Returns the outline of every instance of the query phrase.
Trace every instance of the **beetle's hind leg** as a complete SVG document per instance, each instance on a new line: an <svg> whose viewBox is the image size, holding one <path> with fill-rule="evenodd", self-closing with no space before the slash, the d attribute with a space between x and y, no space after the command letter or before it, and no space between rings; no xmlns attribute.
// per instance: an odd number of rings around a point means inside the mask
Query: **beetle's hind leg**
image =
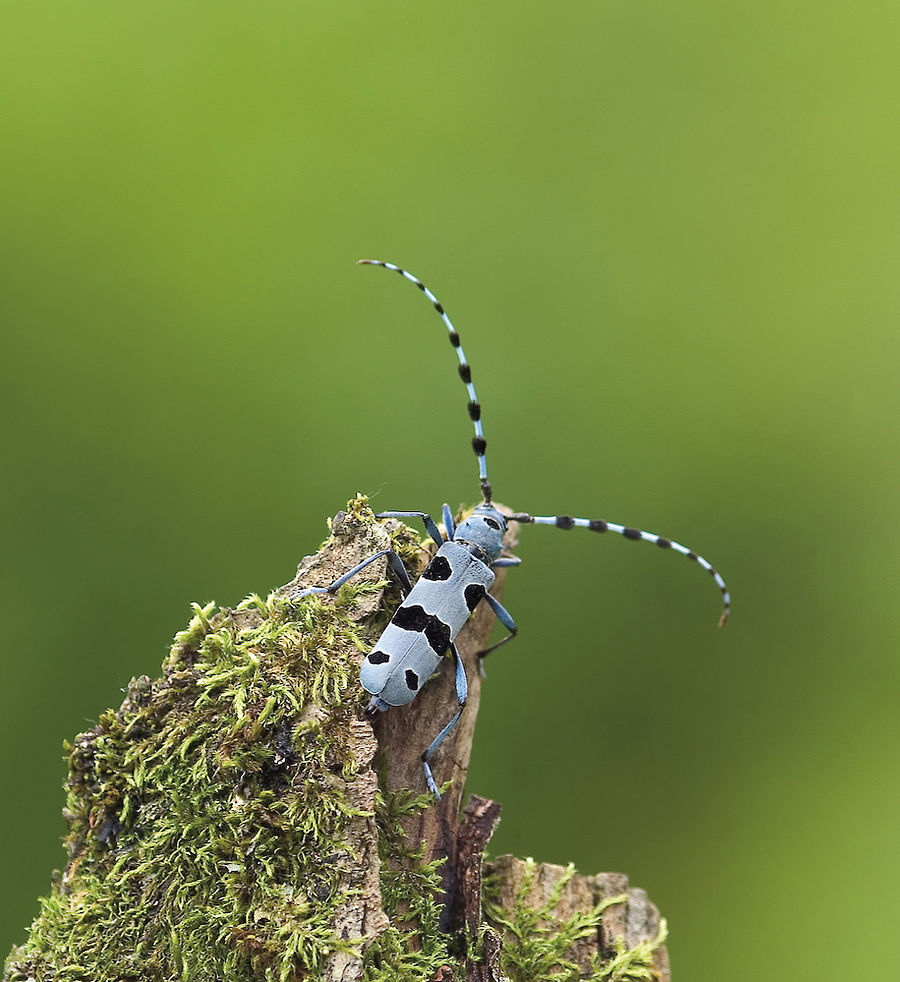
<svg viewBox="0 0 900 982"><path fill-rule="evenodd" d="M468 689L467 680L463 663L455 643L451 642L450 648L453 654L455 665L455 683L459 709L446 726L442 729L422 755L422 760L427 784L429 789L437 799L441 797L430 767L430 761L434 753L443 741L457 724L467 701Z"/></svg>

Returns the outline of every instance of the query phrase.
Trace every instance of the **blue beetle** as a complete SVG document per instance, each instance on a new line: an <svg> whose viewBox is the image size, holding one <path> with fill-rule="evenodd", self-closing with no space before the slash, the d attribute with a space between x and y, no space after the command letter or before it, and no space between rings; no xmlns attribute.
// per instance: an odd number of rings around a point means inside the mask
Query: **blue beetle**
<svg viewBox="0 0 900 982"><path fill-rule="evenodd" d="M314 594L333 593L369 565L384 556L399 581L404 598L361 667L360 678L363 688L372 695L365 712L370 719L386 709L409 704L427 681L449 649L454 659L458 710L423 752L422 759L427 786L436 797L440 795L429 764L433 754L457 723L465 705L468 689L465 671L454 639L481 601L486 601L509 633L478 655L482 657L509 641L518 631L512 616L489 592L495 578L494 569L519 565L518 557L501 556L508 521L554 526L566 530L578 527L601 533L612 532L632 540L642 540L679 553L698 564L715 580L724 601L719 626L724 625L730 611L730 596L723 578L705 558L670 538L604 520L575 518L568 515L537 516L520 512L504 515L492 502L492 489L487 477L486 447L480 407L458 334L440 302L418 278L395 264L377 260L361 260L359 264L380 266L397 273L420 288L444 322L459 360L458 372L469 394L468 414L476 429L472 444L478 463L483 501L456 527L448 504L443 505L442 516L447 535L446 540L428 513L413 511L393 511L378 513L376 518L419 518L437 545L437 551L414 586L399 556L392 550L382 550L353 567L327 587L311 587L292 595L292 601Z"/></svg>

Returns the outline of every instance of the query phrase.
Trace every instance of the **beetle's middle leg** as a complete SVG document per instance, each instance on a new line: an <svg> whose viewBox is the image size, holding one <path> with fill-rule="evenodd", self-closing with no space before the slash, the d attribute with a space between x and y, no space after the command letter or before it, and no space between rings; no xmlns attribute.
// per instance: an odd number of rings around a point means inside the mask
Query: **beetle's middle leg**
<svg viewBox="0 0 900 982"><path fill-rule="evenodd" d="M509 641L516 636L518 629L516 624L512 617L499 601L489 593L485 593L484 598L491 607L501 624L507 628L510 633L489 647L478 652L477 655L479 659L479 667L481 667L481 661L489 654Z"/></svg>

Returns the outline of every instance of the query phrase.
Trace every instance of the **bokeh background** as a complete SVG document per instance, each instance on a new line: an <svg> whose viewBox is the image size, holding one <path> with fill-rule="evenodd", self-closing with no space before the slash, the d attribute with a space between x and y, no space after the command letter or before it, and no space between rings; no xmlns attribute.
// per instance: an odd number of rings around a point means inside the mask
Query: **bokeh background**
<svg viewBox="0 0 900 982"><path fill-rule="evenodd" d="M0 311L3 685L0 689L0 950L21 939L61 854L62 740L89 726L134 674L156 674L171 635L187 622L189 601L232 603L285 582L325 535L325 518L361 489L381 508L437 509L478 498L464 398L444 329L412 287L352 261L369 255L408 265L441 297L462 335L483 405L496 497L516 509L609 518L673 536L702 552L722 570L735 594L733 621L717 632L718 591L698 569L648 546L543 528L526 528L505 597L522 634L491 662L469 784L505 804L493 850L630 874L668 916L676 980L889 978L900 957L898 738L898 349L900 6L881 2L568 2L554 7L500 3L180 3L7 4L0 46Z"/></svg>

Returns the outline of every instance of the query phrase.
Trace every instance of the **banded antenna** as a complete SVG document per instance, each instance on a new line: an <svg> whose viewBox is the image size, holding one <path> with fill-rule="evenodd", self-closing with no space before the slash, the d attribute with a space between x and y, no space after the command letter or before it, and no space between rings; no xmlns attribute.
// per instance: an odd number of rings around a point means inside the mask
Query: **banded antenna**
<svg viewBox="0 0 900 982"><path fill-rule="evenodd" d="M471 377L471 369L465 357L458 334L440 302L424 283L408 271L392 263L378 260L359 260L357 264L379 266L397 273L415 285L424 293L448 329L450 342L456 351L459 360L458 373L466 387L469 398L468 407L468 414L474 425L475 435L472 441L472 446L478 462L480 485L485 505L492 502L492 489L487 476L486 455L486 444L481 417L481 409Z"/></svg>
<svg viewBox="0 0 900 982"><path fill-rule="evenodd" d="M632 541L642 541L656 544L659 548L676 552L700 566L715 582L721 594L723 607L719 622L720 627L724 625L730 613L731 598L724 579L706 559L688 547L667 537L628 526L600 519L577 518L569 515L536 516L524 511L502 517L522 523L553 526L565 530L577 527L600 533L612 532ZM360 260L358 264L379 266L396 272L414 284L424 293L448 328L451 342L459 358L459 374L466 386L469 396L468 412L475 426L475 436L471 442L479 464L480 481L485 505L491 505L492 491L487 475L485 454L486 446L481 419L481 411L471 379L471 370L462 350L458 333L437 298L421 281L408 271L392 263L376 260ZM493 562L494 566L511 565L510 561L502 559ZM398 517L402 515L424 515L420 513L383 513Z"/></svg>
<svg viewBox="0 0 900 982"><path fill-rule="evenodd" d="M598 533L613 532L631 541L643 541L652 543L665 550L671 550L698 564L715 582L721 594L723 606L718 624L720 628L724 626L730 614L731 602L730 593L723 578L710 562L690 548L667 537L639 529L600 519L577 518L569 515L547 516L535 516L528 513L514 513L506 516L507 520L551 526L565 530L569 530L576 527L584 528Z"/></svg>

